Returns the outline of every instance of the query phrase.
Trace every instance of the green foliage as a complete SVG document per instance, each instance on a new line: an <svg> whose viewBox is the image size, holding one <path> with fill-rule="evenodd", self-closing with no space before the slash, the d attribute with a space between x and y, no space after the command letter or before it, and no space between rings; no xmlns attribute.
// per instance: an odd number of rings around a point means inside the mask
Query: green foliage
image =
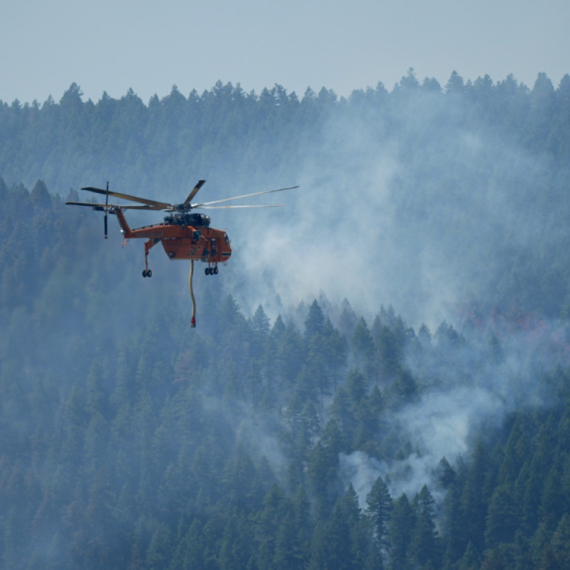
<svg viewBox="0 0 570 570"><path fill-rule="evenodd" d="M408 568L412 566L412 560L408 553L410 546L416 521L416 517L407 497L404 493L394 502L391 514L389 529L389 542L390 568L395 570Z"/></svg>
<svg viewBox="0 0 570 570"><path fill-rule="evenodd" d="M387 486L381 477L378 477L367 497L367 515L370 520L373 533L373 539L377 542L379 552L387 552L389 524L393 503Z"/></svg>
<svg viewBox="0 0 570 570"><path fill-rule="evenodd" d="M275 568L279 569L326 568L444 568L448 569L569 567L570 401L566 323L557 328L550 344L531 343L548 324L534 322L527 312L567 317L570 295L566 227L568 215L567 166L570 155L570 77L555 88L543 73L530 91L510 77L494 85L488 77L467 84L454 72L444 90L432 81L417 82L412 70L390 94L382 86L339 100L327 89L298 98L278 86L256 95L222 82L202 94L182 95L175 87L167 97L144 103L131 91L117 101L104 94L100 102L83 101L80 87L73 84L58 103L0 106L0 268L0 566L8 568ZM384 144L403 124L395 110L428 96L444 109L452 104L455 116L442 115L440 130L403 143L397 159L415 164L392 188L421 186L425 193L409 204L398 202L402 215L422 221L422 208L440 192L455 200L463 182L460 165L444 180L419 184L441 131L457 120L467 134L482 129L515 142L530 155L543 156L556 175L541 171L541 193L524 179L516 189L542 229L535 248L510 253L493 286L507 303L485 324L472 306L459 329L444 322L432 334L424 324L416 335L391 308L382 308L369 324L345 303L341 315L314 300L301 327L284 315L271 319L260 304L250 317L218 284L202 290L204 328L189 330L186 298L180 298L179 283L153 280L153 293L141 290L139 260L117 248L104 248L99 221L87 210L65 208L62 197L49 193L104 172L119 186L161 191L201 171L225 179L237 172L262 179L267 169L289 171L302 164L304 148L318 148L329 116L383 125L376 137ZM542 356L530 361L535 385L522 387L544 407L517 408L516 395L508 394L507 420L483 422L468 434L473 445L463 459L442 458L412 501L382 470L422 453L395 418L434 390L482 388L482 375L502 383L511 337L531 330L525 350ZM378 471L368 483L365 511L343 468L365 454ZM480 241L502 249L505 236L483 227ZM541 366L548 355L558 357L559 369Z"/></svg>
<svg viewBox="0 0 570 570"><path fill-rule="evenodd" d="M440 553L439 537L436 530L435 523L436 510L434 499L425 484L414 500L414 505L416 517L415 527L413 533L410 545L410 556L416 563L420 567L426 568L430 566L434 568L439 567Z"/></svg>

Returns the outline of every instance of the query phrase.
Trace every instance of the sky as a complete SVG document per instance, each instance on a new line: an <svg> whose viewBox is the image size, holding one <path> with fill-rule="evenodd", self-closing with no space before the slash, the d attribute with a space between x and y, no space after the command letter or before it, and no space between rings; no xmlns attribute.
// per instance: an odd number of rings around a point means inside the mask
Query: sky
<svg viewBox="0 0 570 570"><path fill-rule="evenodd" d="M435 77L443 86L455 70L466 80L489 75L495 83L510 74L531 88L539 72L545 72L556 86L570 68L570 2L566 0L327 0L288 0L282 3L265 0L99 0L2 0L2 33L0 37L0 101L43 102L50 96L57 102L73 82L79 84L85 99L99 100L104 92L117 99L131 89L146 102L154 95L166 96L175 84L184 95L209 89L218 81L240 84L245 91L260 91L278 84L302 97L308 86L318 92L323 86L341 96L349 96L353 90L374 87L381 81L389 91L412 67L419 79Z"/></svg>

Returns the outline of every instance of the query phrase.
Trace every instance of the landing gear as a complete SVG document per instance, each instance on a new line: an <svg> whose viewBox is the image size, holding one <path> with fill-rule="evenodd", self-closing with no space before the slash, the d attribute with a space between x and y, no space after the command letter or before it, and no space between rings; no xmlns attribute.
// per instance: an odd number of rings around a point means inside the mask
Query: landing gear
<svg viewBox="0 0 570 570"><path fill-rule="evenodd" d="M154 239L150 239L144 244L145 248L145 269L142 273L143 278L148 277L152 277L152 271L148 267L148 255L151 248L162 240L156 238Z"/></svg>
<svg viewBox="0 0 570 570"><path fill-rule="evenodd" d="M216 275L218 274L218 270L217 266L212 268L209 267L205 269L205 274L208 275Z"/></svg>

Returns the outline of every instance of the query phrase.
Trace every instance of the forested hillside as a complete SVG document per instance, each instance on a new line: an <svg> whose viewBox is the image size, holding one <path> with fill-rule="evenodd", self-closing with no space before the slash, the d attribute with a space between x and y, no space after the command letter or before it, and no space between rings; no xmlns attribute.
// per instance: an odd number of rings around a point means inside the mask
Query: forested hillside
<svg viewBox="0 0 570 570"><path fill-rule="evenodd" d="M298 97L277 86L258 95L221 83L202 95L173 93L145 104L131 92L119 100L84 101L74 84L59 102L0 104L0 519L0 559L4 568L403 569L569 568L570 564L570 410L569 247L570 76L555 88L543 73L531 90L509 78L495 84L487 77L467 84L455 73L444 89L431 79L419 83L411 71L391 92L380 85L342 100L327 90ZM300 182L300 193L286 193L286 207L260 217L217 217L212 225L229 228L236 255L217 277L197 277L198 328L190 329L186 266L152 250L153 279L141 279L143 247L133 239L123 250L117 230L104 241L102 217L89 209L64 206L80 186L111 180L115 189L159 199L182 200L198 178L207 178L219 197Z"/></svg>
<svg viewBox="0 0 570 570"><path fill-rule="evenodd" d="M494 84L488 76L466 83L454 72L443 89L435 80L418 81L411 70L390 92L380 82L376 88L354 92L347 101L324 88L317 94L309 89L301 98L279 86L256 93L245 93L239 86L216 84L211 90L186 96L175 89L161 101L155 96L146 105L131 91L119 100L104 95L98 102L83 101L80 88L73 84L58 102L0 104L0 174L8 185L24 183L29 189L41 178L52 192L66 197L70 189L88 185L103 186L108 179L114 190L172 202L182 201L199 178L208 180L200 195L206 200L299 184L302 189L283 198L286 211L219 213L213 225L226 228L238 247L241 273L235 275L234 294L250 312L258 305L249 294L269 300L271 292L280 296L270 301L272 314L298 302L322 291L339 303L352 291L362 313L376 311L380 303L391 304L418 326L427 319L434 324L452 316L447 307L474 296L487 312L516 298L529 310L553 317L566 316L570 298L566 223L570 214L568 183L570 176L570 76L565 76L557 87L542 73L531 90L510 76Z"/></svg>

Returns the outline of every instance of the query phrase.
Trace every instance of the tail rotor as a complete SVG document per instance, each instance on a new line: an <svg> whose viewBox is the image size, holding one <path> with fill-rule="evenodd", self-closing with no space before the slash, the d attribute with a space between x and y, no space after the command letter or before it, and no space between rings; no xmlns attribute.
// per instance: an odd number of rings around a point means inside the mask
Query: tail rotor
<svg viewBox="0 0 570 570"><path fill-rule="evenodd" d="M106 240L108 237L108 208L109 186L109 182L107 182L106 189L105 211L104 222L104 236Z"/></svg>

